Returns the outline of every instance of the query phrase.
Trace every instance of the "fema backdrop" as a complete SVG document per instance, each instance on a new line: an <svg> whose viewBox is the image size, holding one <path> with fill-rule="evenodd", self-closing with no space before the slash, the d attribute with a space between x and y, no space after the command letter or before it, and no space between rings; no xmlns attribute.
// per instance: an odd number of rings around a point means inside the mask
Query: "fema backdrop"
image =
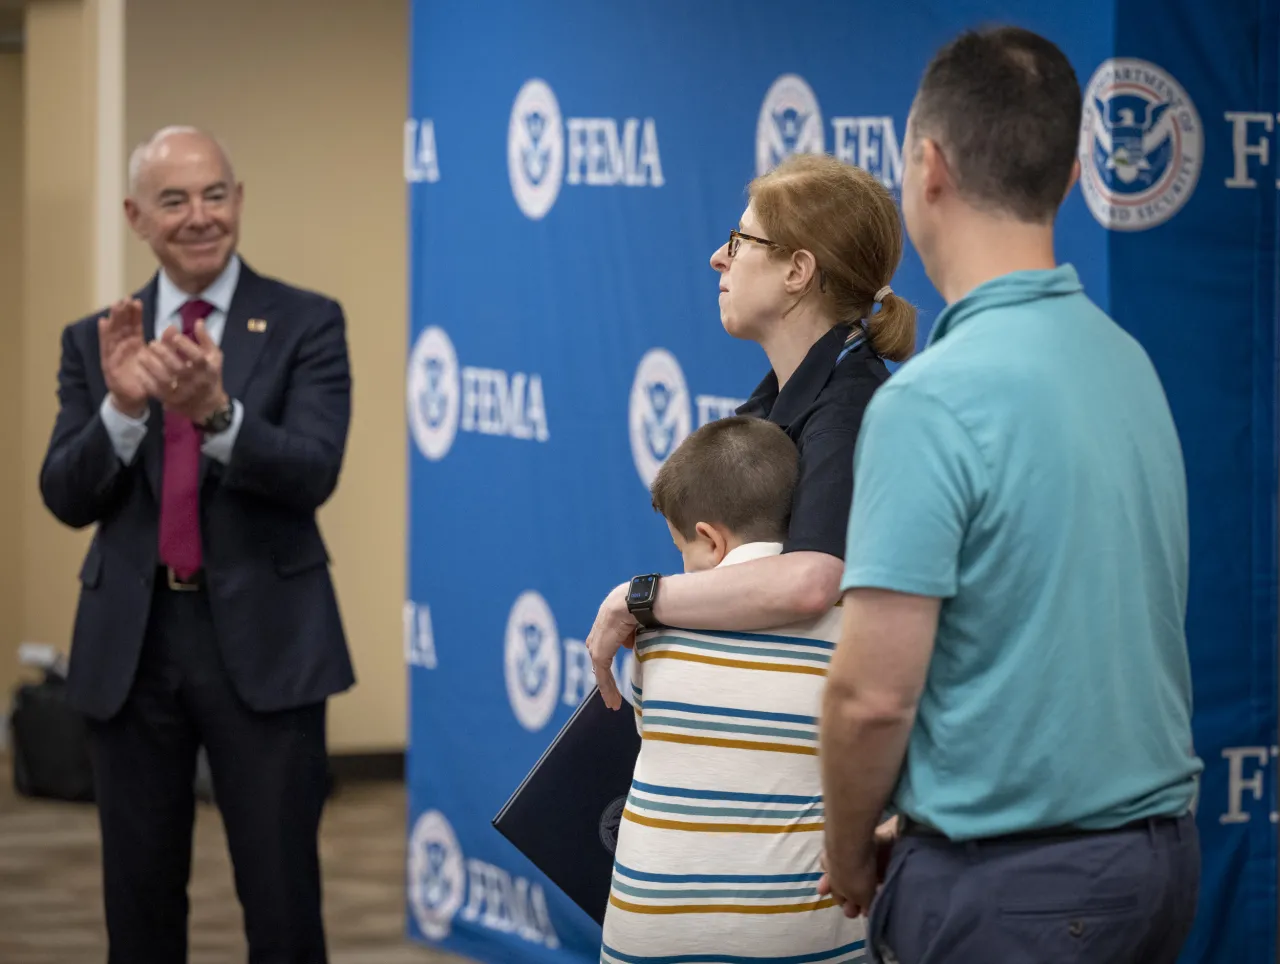
<svg viewBox="0 0 1280 964"><path fill-rule="evenodd" d="M922 69L934 50L961 29L992 19L1024 25L1055 39L1073 60L1086 96L1080 150L1084 176L1060 215L1060 258L1076 264L1091 296L1146 345L1164 378L1185 447L1191 497L1193 579L1188 626L1196 682L1196 747L1207 764L1197 808L1204 846L1203 899L1187 962L1273 960L1276 911L1276 364L1277 0L1154 1L866 3L663 2L623 5L584 1L451 4L418 0L413 4L411 117L406 120L404 164L411 208L411 356L407 374L411 551L404 634L411 675L407 905L410 935L486 961L595 961L600 930L490 827L492 817L592 684L583 638L605 593L635 573L680 568L661 519L652 512L645 487L664 458L692 428L730 412L767 369L761 351L722 332L709 257L740 218L747 181L793 151L829 151L900 187L906 115ZM942 305L909 250L893 287L922 307L921 343ZM602 847L615 830L602 820Z"/></svg>

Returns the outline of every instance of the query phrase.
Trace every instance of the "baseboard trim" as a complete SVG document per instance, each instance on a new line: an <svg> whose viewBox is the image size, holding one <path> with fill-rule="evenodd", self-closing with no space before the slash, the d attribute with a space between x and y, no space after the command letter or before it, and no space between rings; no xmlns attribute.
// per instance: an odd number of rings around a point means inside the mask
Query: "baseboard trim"
<svg viewBox="0 0 1280 964"><path fill-rule="evenodd" d="M402 750L390 751L350 753L330 753L330 771L335 782L341 784L368 782L404 782L405 754Z"/></svg>

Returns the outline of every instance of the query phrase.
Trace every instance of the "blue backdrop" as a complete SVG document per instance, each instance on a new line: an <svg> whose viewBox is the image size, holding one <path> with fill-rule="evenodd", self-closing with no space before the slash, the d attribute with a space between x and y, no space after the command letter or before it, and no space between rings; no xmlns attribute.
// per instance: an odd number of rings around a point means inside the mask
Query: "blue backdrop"
<svg viewBox="0 0 1280 964"><path fill-rule="evenodd" d="M491 829L490 819L592 684L583 639L606 591L637 572L680 569L661 519L651 511L645 486L661 461L690 428L730 411L766 370L763 354L722 332L709 258L741 216L746 182L793 150L833 152L899 187L906 111L931 52L962 28L998 18L1051 36L1071 57L1087 96L1080 150L1084 176L1060 215L1060 258L1076 264L1090 294L1146 345L1164 378L1185 447L1191 497L1193 580L1188 626L1196 682L1196 745L1207 766L1197 809L1204 847L1203 898L1187 962L1274 960L1276 907L1276 192L1280 97L1276 0L1038 3L1029 0L896 4L816 2L798 5L722 0L615 5L582 1L450 4L418 0L412 6L412 85L403 164L410 187L411 355L408 369L410 560L404 636L411 677L408 897L410 935L485 961L596 961L600 930ZM921 342L942 305L909 250L893 287L922 307Z"/></svg>

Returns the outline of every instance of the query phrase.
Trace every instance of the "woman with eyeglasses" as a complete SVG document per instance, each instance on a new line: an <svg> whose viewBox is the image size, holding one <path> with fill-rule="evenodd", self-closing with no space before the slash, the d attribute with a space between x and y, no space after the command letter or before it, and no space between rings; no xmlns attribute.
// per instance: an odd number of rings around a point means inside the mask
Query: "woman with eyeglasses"
<svg viewBox="0 0 1280 964"><path fill-rule="evenodd" d="M861 961L865 951L863 922L847 920L835 898L821 891L824 814L816 734L827 657L839 634L838 600L852 487L855 443L866 406L888 375L883 359L904 360L915 348L915 309L888 288L903 252L899 213L887 189L866 172L826 156L795 156L751 184L749 202L738 226L710 260L719 277L720 321L731 336L759 343L772 367L739 413L773 421L794 441L799 459L785 541L734 547L724 519L705 518L707 532L675 541L686 559L684 575L638 577L606 597L587 642L602 695L612 708L622 704L609 664L620 645L632 645L636 631L670 625L681 629L642 635L645 663L632 674L643 748L622 820L600 961L614 964L656 955L707 954L706 960L797 954L816 964ZM745 469L736 467L716 489L725 493ZM684 630L720 631L714 638Z"/></svg>
<svg viewBox="0 0 1280 964"><path fill-rule="evenodd" d="M780 555L707 571L658 577L641 575L615 588L601 604L587 641L600 694L610 708L619 709L622 699L611 669L618 648L629 644L638 628L664 625L701 630L762 630L820 616L838 602L852 489L854 448L865 407L889 374L883 360L905 361L916 347L915 307L891 291L890 282L901 258L903 242L899 212L888 190L868 172L825 155L795 155L750 184L748 205L730 239L711 256L711 266L718 272L721 323L731 336L759 343L772 368L737 413L766 418L782 427L799 448L799 470L787 540Z"/></svg>

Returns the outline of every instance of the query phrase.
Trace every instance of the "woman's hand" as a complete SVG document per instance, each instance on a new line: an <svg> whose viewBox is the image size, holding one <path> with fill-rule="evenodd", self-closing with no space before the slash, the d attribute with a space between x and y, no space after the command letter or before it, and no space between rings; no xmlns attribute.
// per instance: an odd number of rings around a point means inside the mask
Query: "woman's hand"
<svg viewBox="0 0 1280 964"><path fill-rule="evenodd" d="M622 705L622 697L612 671L613 659L621 646L634 646L635 634L639 625L626 606L626 595L630 583L623 583L610 592L601 605L586 642L600 695L608 707L615 710Z"/></svg>

